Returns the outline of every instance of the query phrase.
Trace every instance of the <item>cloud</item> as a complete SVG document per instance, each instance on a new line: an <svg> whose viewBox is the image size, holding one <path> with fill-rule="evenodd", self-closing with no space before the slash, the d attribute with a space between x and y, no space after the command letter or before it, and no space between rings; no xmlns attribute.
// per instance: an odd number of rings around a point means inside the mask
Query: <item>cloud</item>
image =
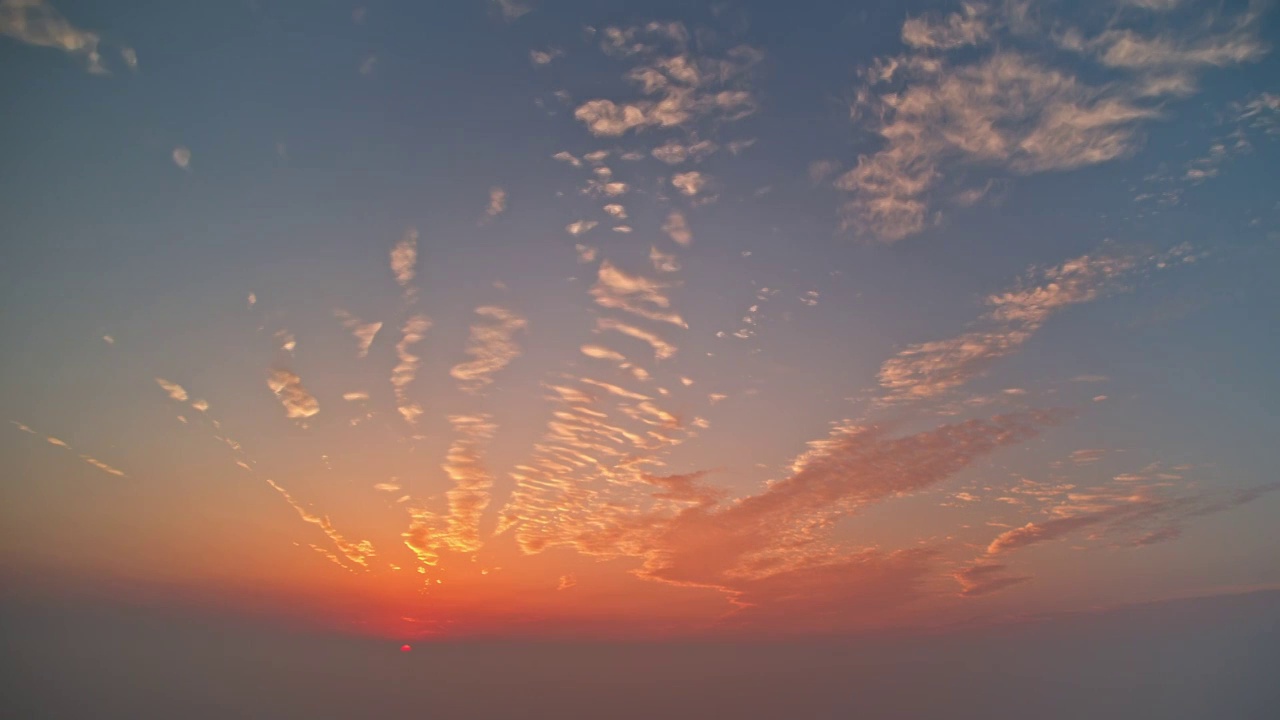
<svg viewBox="0 0 1280 720"><path fill-rule="evenodd" d="M683 163L688 160L700 161L714 153L718 148L716 144L705 140L692 143L686 146L672 140L651 150L652 157L670 165L675 165Z"/></svg>
<svg viewBox="0 0 1280 720"><path fill-rule="evenodd" d="M762 492L726 504L699 504L643 528L637 536L625 536L626 541L636 543L645 559L639 576L672 584L719 588L744 603L775 602L805 594L804 582L812 592L825 597L839 585L824 585L837 573L859 567L875 568L896 555L869 551L840 555L820 541L835 521L876 502L930 488L1002 447L1024 443L1064 417L1057 411L1032 411L946 425L912 435L895 437L882 427L839 424L827 438L809 443L809 450L794 460L789 477L772 483ZM918 579L927 565L928 551L915 551L896 560L912 558ZM679 488L698 491L693 483L680 482Z"/></svg>
<svg viewBox="0 0 1280 720"><path fill-rule="evenodd" d="M588 220L581 220L568 224L565 229L570 235L577 236L585 233L597 226L599 222Z"/></svg>
<svg viewBox="0 0 1280 720"><path fill-rule="evenodd" d="M0 33L30 45L53 48L84 58L89 72L95 74L103 74L107 72L99 52L100 37L95 33L77 28L68 22L60 13L44 0L0 0Z"/></svg>
<svg viewBox="0 0 1280 720"><path fill-rule="evenodd" d="M376 554L372 543L366 539L358 542L348 540L343 534L338 531L327 516L316 515L310 512L298 502L280 485L268 478L266 482L292 507L305 522L318 526L341 553L351 562L368 569L368 560Z"/></svg>
<svg viewBox="0 0 1280 720"><path fill-rule="evenodd" d="M664 253L658 250L656 246L651 246L649 257L655 269L659 272L675 272L679 271L681 267L679 262L674 255Z"/></svg>
<svg viewBox="0 0 1280 720"><path fill-rule="evenodd" d="M189 398L187 391L179 384L170 382L161 378L155 378L156 383L162 388L171 399L180 402L186 402Z"/></svg>
<svg viewBox="0 0 1280 720"><path fill-rule="evenodd" d="M1203 67L1219 67L1257 61L1267 54L1269 46L1257 37L1254 25L1258 17L1254 12L1248 12L1236 20L1233 27L1225 32L1201 37L1181 37L1169 34L1149 36L1127 29L1108 30L1086 44L1097 53L1100 62L1108 67L1144 71L1177 71L1194 70Z"/></svg>
<svg viewBox="0 0 1280 720"><path fill-rule="evenodd" d="M520 348L514 341L514 334L527 328L527 321L522 317L503 308L494 306L482 306L474 311L484 320L471 326L467 352L473 359L468 362L458 364L452 368L451 375L460 382L461 387L468 392L476 392L493 382L492 375L506 366L520 354Z"/></svg>
<svg viewBox="0 0 1280 720"><path fill-rule="evenodd" d="M949 50L965 46L982 44L989 38L990 30L986 16L988 11L984 5L973 3L964 3L962 12L949 14L944 21L934 16L921 16L907 19L902 26L901 37L904 44L917 48Z"/></svg>
<svg viewBox="0 0 1280 720"><path fill-rule="evenodd" d="M816 185L820 184L840 170L840 162L833 160L817 160L809 163L808 172L809 178L812 184Z"/></svg>
<svg viewBox="0 0 1280 720"><path fill-rule="evenodd" d="M485 213L489 217L495 217L505 211L506 207L507 197L505 190L499 187L494 187L490 189L490 198Z"/></svg>
<svg viewBox="0 0 1280 720"><path fill-rule="evenodd" d="M1111 484L1084 488L1069 485L1044 489L1033 482L1025 492L1041 501L1043 518L1003 531L987 545L984 557L975 562L974 568L992 567L990 560L1031 546L1064 538L1085 529L1092 529L1092 539L1115 535L1130 536L1120 547L1143 547L1180 538L1183 523L1192 519L1217 514L1248 503L1280 489L1280 483L1270 483L1235 491L1197 491L1191 482L1184 487L1193 491L1178 493L1173 483L1182 475L1162 470L1159 463L1153 463L1141 472L1117 475ZM982 592L966 590L964 595L998 591L1008 584L1001 580L1003 573L983 570L980 574L991 574L993 581L980 583L959 573L955 577L964 587L967 581L973 581Z"/></svg>
<svg viewBox="0 0 1280 720"><path fill-rule="evenodd" d="M619 204L606 204L603 208L604 211L616 219L621 220L627 219L628 216L625 207Z"/></svg>
<svg viewBox="0 0 1280 720"><path fill-rule="evenodd" d="M1002 533L987 546L987 555L995 555L1026 547L1030 545L1058 538L1084 527L1100 522L1105 518L1101 513L1073 517L1061 518L1040 523L1028 523L1021 527Z"/></svg>
<svg viewBox="0 0 1280 720"><path fill-rule="evenodd" d="M172 152L172 160L178 167L185 170L189 169L191 158L191 151L184 146L177 146Z"/></svg>
<svg viewBox="0 0 1280 720"><path fill-rule="evenodd" d="M577 255L578 262L585 264L593 262L597 258L598 252L597 248L581 244L576 244L575 248Z"/></svg>
<svg viewBox="0 0 1280 720"><path fill-rule="evenodd" d="M532 8L528 3L521 0L487 0L492 12L504 21L510 23L531 12Z"/></svg>
<svg viewBox="0 0 1280 720"><path fill-rule="evenodd" d="M851 115L880 140L880 149L859 157L856 165L837 179L836 187L851 194L842 207L843 227L889 243L917 233L939 221L936 196L963 197L968 188L956 185L975 172L1023 175L1080 168L1129 156L1142 145L1141 124L1163 117L1162 95L1187 95L1194 91L1196 73L1206 68L1256 61L1268 50L1256 33L1258 12L1254 8L1227 21L1225 30L1149 35L1115 22L1094 36L1052 20L1052 36L1035 21L1009 14L997 19L984 5L970 3L944 19L934 15L908 18L901 29L906 52L898 56L880 57L860 70L863 82L856 90ZM1062 48L1084 54L1122 76L1116 81L1091 83L1088 74L1061 63ZM1202 27L1222 26L1211 17ZM1019 41L1003 42L1006 30ZM947 52L964 47L964 53Z"/></svg>
<svg viewBox="0 0 1280 720"><path fill-rule="evenodd" d="M421 406L408 399L408 387L416 378L417 371L422 359L411 352L411 348L423 339L427 330L431 327L430 318L420 314L409 318L402 327L402 336L396 347L396 353L399 361L392 371L390 381L396 398L398 411L408 424L414 425L423 412Z"/></svg>
<svg viewBox="0 0 1280 720"><path fill-rule="evenodd" d="M1163 12L1175 9L1183 4L1184 0L1122 0L1123 3L1129 5L1147 10L1158 12Z"/></svg>
<svg viewBox="0 0 1280 720"><path fill-rule="evenodd" d="M367 357L373 341L383 325L382 322L365 323L359 318L343 310L335 310L335 315L340 321L344 328L350 330L357 341L357 357L363 358Z"/></svg>
<svg viewBox="0 0 1280 720"><path fill-rule="evenodd" d="M347 392L342 395L343 399L347 401L364 401L369 399L369 393L362 391L353 391L351 392Z"/></svg>
<svg viewBox="0 0 1280 720"><path fill-rule="evenodd" d="M616 136L650 127L677 127L704 118L734 121L755 112L756 102L746 83L748 72L761 58L759 51L744 45L730 48L718 57L696 57L688 52L689 33L678 23L650 23L627 28L607 27L602 32L601 50L608 55L630 59L636 62L626 77L639 88L640 98L619 102L607 99L592 99L576 107L574 116L596 136Z"/></svg>
<svg viewBox="0 0 1280 720"><path fill-rule="evenodd" d="M599 331L614 331L642 341L650 345L654 352L655 358L660 360L672 357L677 352L677 348L654 333L636 327L610 318L597 318L595 328Z"/></svg>
<svg viewBox="0 0 1280 720"><path fill-rule="evenodd" d="M138 68L138 58L135 50L130 47L125 47L121 49L121 55L128 68L132 71L136 71Z"/></svg>
<svg viewBox="0 0 1280 720"><path fill-rule="evenodd" d="M599 265L597 282L589 291L597 304L603 307L620 310L651 320L668 323L687 328L687 324L678 313L667 310L671 302L664 292L669 286L664 283L624 272L605 259Z"/></svg>
<svg viewBox="0 0 1280 720"><path fill-rule="evenodd" d="M448 418L459 436L451 445L442 467L455 486L445 493L450 511L443 531L416 538L419 544L428 543L437 548L444 546L458 552L475 552L481 548L480 525L482 514L490 501L489 489L493 484L480 453L480 445L492 437L496 427L487 415L455 415Z"/></svg>
<svg viewBox="0 0 1280 720"><path fill-rule="evenodd" d="M390 253L390 266L397 283L408 290L416 274L418 231L412 227L407 229L401 239L393 248Z"/></svg>
<svg viewBox="0 0 1280 720"><path fill-rule="evenodd" d="M679 173L672 176L671 183L675 187L683 194L690 197L698 195L703 190L707 187L709 181L707 177L701 173L696 171L689 171L691 172Z"/></svg>
<svg viewBox="0 0 1280 720"><path fill-rule="evenodd" d="M80 455L79 457L88 464L101 470L111 475L119 477L123 477L127 476L124 472L88 455Z"/></svg>
<svg viewBox="0 0 1280 720"><path fill-rule="evenodd" d="M587 344L580 347L580 352L589 357L620 362L626 362L626 358L620 353L611 349L596 345Z"/></svg>
<svg viewBox="0 0 1280 720"><path fill-rule="evenodd" d="M1138 265L1133 259L1106 255L1085 255L1036 273L1014 289L986 297L988 310L979 320L979 328L952 338L911 345L883 363L879 372L879 380L888 402L936 397L977 377L994 361L1014 353L1043 326L1050 316L1066 307L1091 301L1108 291Z"/></svg>
<svg viewBox="0 0 1280 720"><path fill-rule="evenodd" d="M567 590L576 586L577 582L575 575L572 574L560 575L557 587L557 590L562 591Z"/></svg>
<svg viewBox="0 0 1280 720"><path fill-rule="evenodd" d="M533 65L538 66L544 66L549 64L555 59L564 55L564 51L554 48L550 48L546 50L530 50L530 60Z"/></svg>
<svg viewBox="0 0 1280 720"><path fill-rule="evenodd" d="M993 593L1024 582L1031 580L1031 576L1015 575L1008 572L1008 566L998 563L982 562L963 568L953 573L952 577L960 584L962 589L960 595L968 597L974 597Z"/></svg>
<svg viewBox="0 0 1280 720"><path fill-rule="evenodd" d="M561 151L552 156L556 160L567 163L573 167L581 167L582 163L580 159L566 151Z"/></svg>
<svg viewBox="0 0 1280 720"><path fill-rule="evenodd" d="M687 246L691 244L693 237L684 215L678 211L671 211L668 216L661 229L676 243L683 246Z"/></svg>
<svg viewBox="0 0 1280 720"><path fill-rule="evenodd" d="M319 403L303 386L299 377L291 371L284 369L274 369L268 374L267 385L280 400L286 411L286 417L294 419L305 419L316 415L319 411Z"/></svg>
<svg viewBox="0 0 1280 720"><path fill-rule="evenodd" d="M704 487L700 483L709 473L705 471L697 471L692 473L669 475L642 475L642 480L660 490L654 497L660 499L706 505L714 504L726 494L723 490Z"/></svg>

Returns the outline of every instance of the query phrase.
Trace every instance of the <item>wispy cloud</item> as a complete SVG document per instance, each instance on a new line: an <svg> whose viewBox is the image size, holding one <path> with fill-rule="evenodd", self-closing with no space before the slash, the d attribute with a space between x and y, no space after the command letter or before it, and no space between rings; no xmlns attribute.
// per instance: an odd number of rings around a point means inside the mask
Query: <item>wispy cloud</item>
<svg viewBox="0 0 1280 720"><path fill-rule="evenodd" d="M934 197L939 193L954 196L967 189L946 183L948 177L966 174L948 170L955 166L1025 175L1042 172L1068 170L1111 161L1131 154L1141 145L1140 124L1163 116L1159 96L1194 91L1194 73L1201 68L1256 60L1267 50L1254 29L1255 10L1233 20L1225 31L1205 36L1142 35L1133 29L1113 26L1089 38L1074 28L1052 35L1033 22L1009 22L975 3L952 15L908 18L901 31L906 53L878 59L861 70L864 82L856 91L851 114L882 141L879 151L860 157L856 166L838 178L835 186L852 194L843 209L845 227L890 243L921 231L940 217ZM1129 73L1124 81L1094 84L1056 60L1053 51L1064 48L1092 55L1106 68ZM1023 42L1004 44L1002 33L1015 24ZM1042 53L1025 47L1028 38L1041 42ZM965 53L947 54L962 47Z"/></svg>
<svg viewBox="0 0 1280 720"><path fill-rule="evenodd" d="M589 231L598 225L598 222L593 220L580 220L567 225L565 229L570 235L577 236L581 235Z"/></svg>
<svg viewBox="0 0 1280 720"><path fill-rule="evenodd" d="M565 55L562 50L555 48L549 48L545 50L530 50L530 60L533 65L538 66L543 66L548 65L556 59Z"/></svg>
<svg viewBox="0 0 1280 720"><path fill-rule="evenodd" d="M494 14L504 21L509 23L517 20L532 11L533 9L529 3L523 0L486 0Z"/></svg>
<svg viewBox="0 0 1280 720"><path fill-rule="evenodd" d="M401 239L393 248L390 253L390 266L397 283L409 292L416 273L418 232L415 228L408 228Z"/></svg>
<svg viewBox="0 0 1280 720"><path fill-rule="evenodd" d="M1120 281L1140 264L1133 258L1105 254L1079 257L1057 266L1038 271L1014 289L988 296L985 301L989 309L978 321L979 328L948 339L910 345L882 364L878 378L888 402L935 397L963 384L982 373L996 360L1016 352L1054 314L1067 307L1091 301L1117 287Z"/></svg>
<svg viewBox="0 0 1280 720"><path fill-rule="evenodd" d="M184 170L189 169L192 156L191 152L185 145L174 148L171 154L172 159L176 166Z"/></svg>
<svg viewBox="0 0 1280 720"><path fill-rule="evenodd" d="M489 201L485 213L487 217L495 217L506 211L507 197L506 191L500 187L494 187L490 189Z"/></svg>
<svg viewBox="0 0 1280 720"><path fill-rule="evenodd" d="M692 243L693 236L685 217L680 211L672 211L668 215L661 229L676 243L683 246L688 246Z"/></svg>
<svg viewBox="0 0 1280 720"><path fill-rule="evenodd" d="M654 352L655 358L664 359L674 356L677 351L676 347L656 334L611 318L599 318L596 322L596 328L601 331L614 331L642 341L650 345Z"/></svg>
<svg viewBox="0 0 1280 720"><path fill-rule="evenodd" d="M100 38L98 34L75 27L45 0L0 0L0 33L31 45L53 48L84 58L89 72L96 74L106 73L99 50ZM130 67L136 66L136 58Z"/></svg>
<svg viewBox="0 0 1280 720"><path fill-rule="evenodd" d="M303 386L299 377L291 371L286 369L272 369L268 376L267 384L270 389L279 399L285 409L287 418L304 420L313 416L319 412L319 403Z"/></svg>
<svg viewBox="0 0 1280 720"><path fill-rule="evenodd" d="M670 183L684 195L692 197L698 195L708 186L709 180L705 175L697 171L690 171L673 175Z"/></svg>
<svg viewBox="0 0 1280 720"><path fill-rule="evenodd" d="M343 310L335 310L335 315L344 327L352 332L357 341L357 356L361 358L367 357L371 346L377 334L383 326L382 322L365 323L359 318Z"/></svg>
<svg viewBox="0 0 1280 720"><path fill-rule="evenodd" d="M595 136L616 136L648 127L677 127L705 117L735 120L755 112L756 102L747 83L749 71L761 58L759 51L744 45L732 47L719 56L698 57L690 53L688 32L681 23L654 23L630 27L606 27L600 32L602 52L635 62L626 77L638 87L639 97L619 102L607 99L591 99L576 108L574 115Z"/></svg>
<svg viewBox="0 0 1280 720"><path fill-rule="evenodd" d="M410 425L414 425L423 412L420 405L410 400L408 394L408 387L416 378L421 359L411 351L412 347L423 340L426 332L431 326L430 318L420 314L408 319L401 328L401 339L396 346L396 353L399 361L392 371L390 380L396 399L398 412Z"/></svg>
<svg viewBox="0 0 1280 720"><path fill-rule="evenodd" d="M882 563L888 559L876 552L841 555L825 547L818 539L835 520L871 504L931 487L998 449L1032 440L1043 427L1057 423L1064 417L1057 412L1037 411L954 424L898 438L881 427L839 424L827 438L810 443L810 449L793 462L790 475L759 493L726 505L701 503L646 528L632 540L643 548L642 577L674 584L720 588L742 605L783 599L801 581L823 571ZM700 494L697 484L683 488L686 498ZM917 579L928 565L919 565Z"/></svg>
<svg viewBox="0 0 1280 720"><path fill-rule="evenodd" d="M180 385L161 378L155 378L156 383L160 386L171 399L180 402L186 402L189 398L187 391Z"/></svg>
<svg viewBox="0 0 1280 720"><path fill-rule="evenodd" d="M368 562L375 554L374 546L370 541L364 540L356 542L348 539L336 529L328 516L317 515L309 511L295 499L281 486L267 477L266 482L292 507L305 522L315 525L321 529L347 560L368 570Z"/></svg>
<svg viewBox="0 0 1280 720"><path fill-rule="evenodd" d="M665 283L624 272L605 259L600 264L596 283L590 291L597 304L603 307L624 311L650 320L669 323L682 327L688 327L679 314L668 309L672 303L664 292L669 286Z"/></svg>
<svg viewBox="0 0 1280 720"><path fill-rule="evenodd" d="M454 366L450 374L460 382L462 389L471 392L477 392L493 382L493 374L505 367L520 354L520 349L514 340L514 335L528 327L525 318L506 309L494 306L481 306L474 311L482 320L472 325L466 353L474 359Z"/></svg>
<svg viewBox="0 0 1280 720"><path fill-rule="evenodd" d="M78 458L87 464L113 476L120 477L127 477L124 472L106 463L91 456L77 453ZM54 436L46 436L45 440L49 444L75 453L70 444ZM27 434L39 436L37 432L23 423L15 421L9 421L20 431Z"/></svg>

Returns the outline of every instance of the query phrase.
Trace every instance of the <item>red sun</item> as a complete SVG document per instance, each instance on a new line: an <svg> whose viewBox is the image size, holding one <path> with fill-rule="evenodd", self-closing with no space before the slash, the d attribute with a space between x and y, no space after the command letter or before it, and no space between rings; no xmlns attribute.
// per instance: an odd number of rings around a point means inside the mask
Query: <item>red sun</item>
<svg viewBox="0 0 1280 720"><path fill-rule="evenodd" d="M410 652L412 648L409 644L405 644L400 647L400 652L405 653Z"/></svg>

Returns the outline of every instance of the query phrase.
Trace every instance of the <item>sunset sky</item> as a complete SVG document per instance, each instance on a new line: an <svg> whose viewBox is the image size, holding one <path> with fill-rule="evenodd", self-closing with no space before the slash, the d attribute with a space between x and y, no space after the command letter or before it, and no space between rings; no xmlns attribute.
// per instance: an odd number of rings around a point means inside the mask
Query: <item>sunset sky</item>
<svg viewBox="0 0 1280 720"><path fill-rule="evenodd" d="M1278 587L1280 365L1280 8L1264 1L1134 0L948 2L528 0L238 0L226 2L0 0L3 170L0 174L0 584L27 598L81 597L280 621L394 643L466 638L779 638L927 630Z"/></svg>

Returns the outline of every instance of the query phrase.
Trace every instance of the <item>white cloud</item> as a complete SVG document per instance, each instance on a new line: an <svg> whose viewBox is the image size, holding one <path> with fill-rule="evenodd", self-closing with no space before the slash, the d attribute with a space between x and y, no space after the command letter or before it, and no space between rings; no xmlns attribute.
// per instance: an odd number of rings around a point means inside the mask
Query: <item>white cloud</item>
<svg viewBox="0 0 1280 720"><path fill-rule="evenodd" d="M412 227L407 229L401 239L392 249L390 255L390 267L397 282L403 287L408 288L415 276L416 271L418 231Z"/></svg>
<svg viewBox="0 0 1280 720"><path fill-rule="evenodd" d="M500 187L494 187L490 189L489 203L485 212L488 217L495 217L505 211L507 200L507 195L504 189Z"/></svg>
<svg viewBox="0 0 1280 720"><path fill-rule="evenodd" d="M96 34L73 26L60 13L44 0L1 0L0 5L0 33L31 45L53 48L85 58L89 72L96 74L106 73L99 50L100 37Z"/></svg>
<svg viewBox="0 0 1280 720"><path fill-rule="evenodd" d="M408 386L414 381L422 359L411 351L412 347L423 340L425 333L431 326L430 318L420 314L409 318L403 325L401 340L396 344L397 364L393 369L390 381L396 398L398 411L408 424L414 425L423 412L421 407L408 398Z"/></svg>
<svg viewBox="0 0 1280 720"><path fill-rule="evenodd" d="M185 170L189 168L192 155L190 150L184 146L180 146L173 149L171 156L174 163L180 168Z"/></svg>
<svg viewBox="0 0 1280 720"><path fill-rule="evenodd" d="M670 301L663 291L669 286L664 283L639 276L628 274L606 260L599 265L597 282L590 291L597 303L603 307L625 311L650 320L670 323L682 327L688 327L679 314L669 310Z"/></svg>
<svg viewBox="0 0 1280 720"><path fill-rule="evenodd" d="M577 236L582 234L592 229L598 225L598 221L585 220L581 220L568 224L565 229L570 235Z"/></svg>
<svg viewBox="0 0 1280 720"><path fill-rule="evenodd" d="M656 334L610 318L598 318L596 322L596 329L600 331L614 331L642 341L650 345L654 352L656 359L665 359L674 356L677 351L676 347Z"/></svg>
<svg viewBox="0 0 1280 720"><path fill-rule="evenodd" d="M516 20L532 11L532 9L528 3L521 0L489 0L490 6L493 12L498 15L501 19L509 23Z"/></svg>
<svg viewBox="0 0 1280 720"><path fill-rule="evenodd" d="M520 349L514 340L514 335L527 327L526 319L504 308L493 306L483 306L474 310L483 320L470 327L470 337L466 351L473 359L452 367L451 375L459 381L464 390L475 392L492 383L492 375L506 366L520 354Z"/></svg>
<svg viewBox="0 0 1280 720"><path fill-rule="evenodd" d="M530 50L530 60L533 65L538 66L544 66L549 64L556 58L563 56L563 51L555 48L549 48L546 50Z"/></svg>
<svg viewBox="0 0 1280 720"><path fill-rule="evenodd" d="M1053 314L1066 307L1090 301L1111 289L1137 265L1133 260L1120 257L1086 255L1040 272L1032 278L1032 284L989 296L985 301L989 309L979 321L979 328L949 339L915 344L901 351L882 365L879 374L880 383L886 392L885 401L932 398L963 384L980 374L994 361L1017 351Z"/></svg>
<svg viewBox="0 0 1280 720"><path fill-rule="evenodd" d="M901 38L905 44L916 48L939 49L945 50L984 43L988 38L990 30L986 16L988 11L985 6L977 3L964 3L962 12L949 14L944 21L928 16L909 18L903 24Z"/></svg>
<svg viewBox="0 0 1280 720"><path fill-rule="evenodd" d="M674 255L663 253L655 246L651 246L649 258L655 269L660 272L675 272L680 270L680 263Z"/></svg>
<svg viewBox="0 0 1280 720"><path fill-rule="evenodd" d="M280 400L286 411L286 417L294 419L305 419L316 415L319 411L319 403L303 386L299 377L291 371L284 369L274 369L268 375L267 384L270 389Z"/></svg>
<svg viewBox="0 0 1280 720"><path fill-rule="evenodd" d="M943 19L933 16L908 19L902 28L906 54L879 58L859 71L864 83L856 89L852 115L880 138L881 148L864 156L835 183L852 196L843 206L844 227L890 243L916 233L941 219L935 195L942 193L962 205L977 198L963 184L965 166L1021 175L1074 169L1127 157L1141 147L1140 125L1164 116L1161 96L1186 96L1195 90L1195 73L1206 67L1230 65L1258 59L1267 49L1257 36L1255 8L1221 23L1212 17L1187 33L1142 34L1118 21L1091 38L1056 21L1044 23L1012 11L996 19L981 4L965 4L964 9ZM1123 76L1117 81L1095 83L1073 66L1062 65L1054 48L1031 49L1027 43L1037 40L1092 57ZM1006 29L1022 41L1002 43ZM949 54L947 50L974 45L979 49Z"/></svg>
<svg viewBox="0 0 1280 720"><path fill-rule="evenodd" d="M380 322L365 323L359 318L343 310L335 310L335 315L340 321L343 327L351 331L357 342L358 357L363 358L367 356L373 341L384 324Z"/></svg>
<svg viewBox="0 0 1280 720"><path fill-rule="evenodd" d="M675 187L683 194L687 196L696 196L706 188L709 181L707 177L698 171L691 171L673 175L671 179L671 184Z"/></svg>
<svg viewBox="0 0 1280 720"><path fill-rule="evenodd" d="M683 246L687 246L691 244L693 237L684 215L678 211L671 211L668 216L661 229L676 243Z"/></svg>
<svg viewBox="0 0 1280 720"><path fill-rule="evenodd" d="M189 398L187 391L180 385L161 378L155 378L156 383L162 388L171 399L180 402L186 402Z"/></svg>
<svg viewBox="0 0 1280 720"><path fill-rule="evenodd" d="M585 264L593 262L596 258L598 254L598 250L596 248L581 244L577 244L575 247L577 254L578 262Z"/></svg>
<svg viewBox="0 0 1280 720"><path fill-rule="evenodd" d="M628 28L610 27L603 29L601 47L606 54L637 60L627 77L638 86L642 98L621 102L605 99L588 100L575 110L575 118L584 123L590 132L599 136L615 136L647 127L676 127L701 118L713 117L734 121L756 111L755 99L745 87L745 75L761 58L760 52L744 45L731 48L719 57L696 57L688 53L688 35L681 24L652 23Z"/></svg>

